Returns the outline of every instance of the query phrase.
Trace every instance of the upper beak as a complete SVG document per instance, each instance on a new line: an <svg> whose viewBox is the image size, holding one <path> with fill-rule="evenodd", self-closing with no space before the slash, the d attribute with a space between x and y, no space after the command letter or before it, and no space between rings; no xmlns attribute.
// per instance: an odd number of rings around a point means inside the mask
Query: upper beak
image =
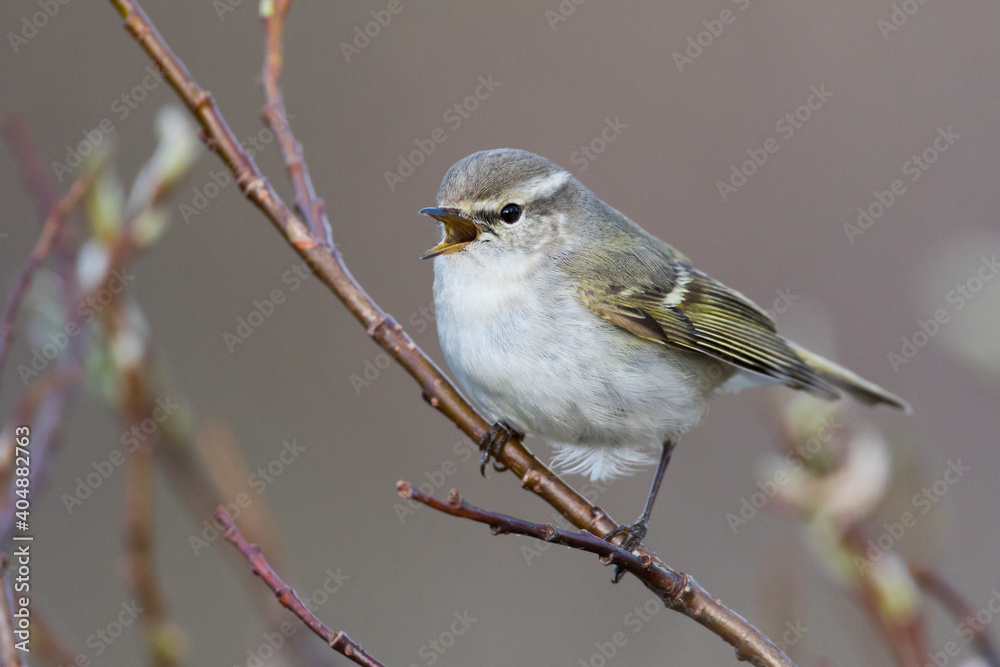
<svg viewBox="0 0 1000 667"><path fill-rule="evenodd" d="M467 245L476 240L479 234L479 230L475 223L463 215L458 209L448 208L423 208L418 213L431 216L445 225L446 235L442 242L425 252L420 258L425 259L462 250Z"/></svg>

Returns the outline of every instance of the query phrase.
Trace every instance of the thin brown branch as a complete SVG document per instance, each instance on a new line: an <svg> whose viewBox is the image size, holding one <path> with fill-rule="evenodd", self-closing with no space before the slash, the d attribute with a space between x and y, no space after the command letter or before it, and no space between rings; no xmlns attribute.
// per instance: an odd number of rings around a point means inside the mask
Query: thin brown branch
<svg viewBox="0 0 1000 667"><path fill-rule="evenodd" d="M951 614L955 620L966 625L973 633L972 642L978 652L988 663L992 667L1000 667L1000 652L997 648L984 625L976 621L977 612L966 601L941 575L929 568L910 564L910 572L914 579L926 594L938 600Z"/></svg>
<svg viewBox="0 0 1000 667"><path fill-rule="evenodd" d="M400 480L397 484L397 492L402 498L414 500L446 514L489 525L493 535L514 534L532 537L598 555L603 565L615 565L640 576L653 563L648 556L638 556L614 544L585 531L573 533L551 524L539 524L479 508L466 502L455 488L450 491L448 502L442 501L415 488L410 482ZM671 585L660 594L672 599L689 584L690 579L687 575L670 570L668 574Z"/></svg>
<svg viewBox="0 0 1000 667"><path fill-rule="evenodd" d="M158 463L167 476L168 482L172 485L173 493L183 504L191 518L198 523L210 516L215 507L224 502L216 484L204 470L192 451L194 446L185 439L173 437L169 432L163 435L155 451Z"/></svg>
<svg viewBox="0 0 1000 667"><path fill-rule="evenodd" d="M910 615L888 612L880 599L884 594L884 590L877 580L875 572L870 569L858 577L852 588L862 608L872 621L874 627L881 632L897 664L901 667L921 667L927 654L923 616L918 611ZM856 556L866 558L865 553L872 528L870 521L862 520L849 528L843 537L846 547Z"/></svg>
<svg viewBox="0 0 1000 667"><path fill-rule="evenodd" d="M331 227L327 218L323 200L316 195L308 168L304 160L302 144L294 137L289 125L280 80L283 64L283 28L291 0L277 0L268 6L270 13L261 14L266 36L265 60L261 77L267 102L262 117L278 138L280 149L285 159L286 170L296 192L296 208L308 223L313 236L323 241L327 247L334 247Z"/></svg>
<svg viewBox="0 0 1000 667"><path fill-rule="evenodd" d="M58 200L58 191L51 177L44 159L35 142L30 127L23 117L13 113L6 120L4 127L5 138L19 166L23 184L34 202L39 218L44 218Z"/></svg>
<svg viewBox="0 0 1000 667"><path fill-rule="evenodd" d="M17 425L27 424L30 417L33 455L30 477L32 489L41 490L47 473L52 451L57 443L63 415L69 403L72 389L82 370L86 335L70 336L67 349L60 357L57 375L38 381L26 392L26 396L36 394L36 386L42 389L41 402L28 413L21 411L22 418ZM48 214L58 202L58 191L48 171L44 158L35 143L30 129L22 119L14 116L5 126L5 134L25 185L33 199L43 225ZM72 241L67 233L73 226L64 224L55 241L56 272L59 279L61 297L73 326L80 327L83 319L76 310L80 291L75 269L75 254L71 249ZM7 541L14 524L15 488L10 485L0 505L0 541ZM20 401L21 407L34 399Z"/></svg>
<svg viewBox="0 0 1000 667"><path fill-rule="evenodd" d="M254 574L261 578L282 605L298 617L312 632L318 636L334 650L360 665L371 667L384 667L384 665L369 654L342 631L334 632L315 616L302 601L294 590L285 583L271 567L263 556L259 546L248 544L231 518L224 508L220 507L216 513L216 520L225 530L225 537L246 559L251 565Z"/></svg>
<svg viewBox="0 0 1000 667"><path fill-rule="evenodd" d="M68 365L43 377L29 387L18 402L13 421L5 427L0 437L0 452L4 452L0 464L0 488L7 490L0 497L0 543L7 540L14 526L17 490L13 483L13 470L15 459L14 435L16 427L30 424L33 456L30 476L32 488L40 488L40 481L47 466L52 441L56 436L68 398L68 391L83 375L82 365Z"/></svg>
<svg viewBox="0 0 1000 667"><path fill-rule="evenodd" d="M167 619L166 604L156 575L153 533L155 518L155 494L153 455L156 438L155 433L151 440L144 442L128 455L125 464L125 545L127 569L131 587L143 609L142 624L146 631L146 641L152 663L158 667L172 667L180 662L170 640L172 626ZM123 409L129 428L140 427L143 421L151 417L141 369L135 368L125 373L122 379Z"/></svg>
<svg viewBox="0 0 1000 667"><path fill-rule="evenodd" d="M59 196L58 189L43 155L37 145L30 127L21 115L13 114L7 119L4 129L5 138L18 166L22 181L35 206L40 224L44 223L47 214L57 203ZM71 230L76 226L71 223L63 226L62 233L56 241L54 255L56 256L58 273L64 301L69 304L77 298L74 256Z"/></svg>
<svg viewBox="0 0 1000 667"><path fill-rule="evenodd" d="M153 500L153 468L151 464L152 450L146 443L130 454L125 465L126 498L125 503L125 536L127 569L131 587L144 611L144 627L151 628L160 625L165 615L165 604L156 578L153 546L153 516L155 508ZM153 663L161 667L175 663L154 657ZM151 648L155 645L152 633L147 632L147 641ZM155 650L151 650L155 657L160 653Z"/></svg>
<svg viewBox="0 0 1000 667"><path fill-rule="evenodd" d="M201 88L159 34L146 14L134 0L110 0L122 16L127 30L134 36L188 106L201 125L208 147L219 155L230 169L245 196L263 212L319 277L366 328L368 334L394 358L418 383L426 400L451 420L474 441L479 442L489 428L489 424L460 394L434 363L413 341L398 323L372 300L350 273L336 248L326 248L323 240L312 237L307 228L283 202L236 139L209 93ZM518 439L510 439L496 458L521 479L522 486L536 493L576 526L598 536L613 532L618 526L608 515L590 503L535 458ZM778 648L750 623L709 596L681 593L670 605L708 628L736 648L736 657L762 667L793 664ZM650 565L640 579L651 591L669 590L672 570L643 546L638 550L650 559Z"/></svg>
<svg viewBox="0 0 1000 667"><path fill-rule="evenodd" d="M232 430L220 424L200 428L194 443L213 481L221 493L221 497L202 518L212 517L217 506L232 502L247 490L247 482L253 474ZM238 508L243 533L252 541L268 551L272 561L280 566L282 562L279 556L283 550L277 526L264 495L255 494L250 506Z"/></svg>
<svg viewBox="0 0 1000 667"><path fill-rule="evenodd" d="M50 251L62 226L94 180L94 172L86 172L74 182L65 196L60 199L47 214L39 237L16 281L0 319L0 376L2 376L8 353L13 342L14 324L22 302L37 270Z"/></svg>
<svg viewBox="0 0 1000 667"><path fill-rule="evenodd" d="M178 633L168 618L166 601L157 576L154 547L155 505L155 478L154 453L161 437L155 431L127 455L124 466L125 484L124 511L124 550L128 582L143 610L140 620L150 661L156 667L174 667L180 663ZM131 306L127 290L113 296L110 305L100 314L109 347L124 338L130 338L141 346L134 355L119 364L115 369L120 413L126 429L133 433L143 432L144 421L155 421L155 402L152 392L152 356L144 337L136 332L126 313ZM123 224L122 234L131 236ZM120 270L126 268L125 264L114 264Z"/></svg>
<svg viewBox="0 0 1000 667"><path fill-rule="evenodd" d="M221 426L213 426L193 435L178 428L164 428L159 431L160 438L154 453L171 486L175 496L181 501L200 532L205 522L213 521L215 508L238 497L239 490L223 472L231 473L233 469L248 471L247 464L229 429ZM249 539L260 544L281 546L279 531L272 520L265 496L258 496L253 500L257 518L244 530ZM266 625L273 631L278 630L285 617L280 609L275 609L266 590L254 585L246 588ZM287 639L293 655L292 664L318 664L320 651L306 634L295 634ZM155 390L154 395L166 395L167 391ZM250 476L247 471L240 479L245 480Z"/></svg>
<svg viewBox="0 0 1000 667"><path fill-rule="evenodd" d="M32 423L40 407L47 398L73 384L83 375L83 369L79 366L58 370L47 374L28 387L17 402L12 419L0 433L0 488L8 488L11 492L10 496L0 499L0 526L6 526L6 520L13 524L15 500L14 488L10 486L13 478L16 458L15 435L17 428ZM0 531L5 534L6 527Z"/></svg>
<svg viewBox="0 0 1000 667"><path fill-rule="evenodd" d="M413 499L446 514L490 525L493 535L512 534L528 536L598 555L602 564L618 566L634 575L656 594L667 607L690 616L724 638L741 631L740 626L748 623L710 595L690 576L657 564L648 553L633 554L586 531L571 533L550 524L539 524L478 508L464 501L453 488L446 503L414 488L409 482L402 481L397 484L397 491L401 497ZM752 650L762 651L767 648L753 645L755 638L748 638L746 644L734 643L738 657L746 660ZM785 657L783 661L774 664L792 665Z"/></svg>

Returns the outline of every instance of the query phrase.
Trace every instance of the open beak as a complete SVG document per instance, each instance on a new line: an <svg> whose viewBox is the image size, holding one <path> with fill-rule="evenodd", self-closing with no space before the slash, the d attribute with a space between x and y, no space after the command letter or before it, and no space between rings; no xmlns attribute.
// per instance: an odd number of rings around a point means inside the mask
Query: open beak
<svg viewBox="0 0 1000 667"><path fill-rule="evenodd" d="M476 240L479 234L479 230L475 223L462 215L461 210L450 208L423 208L418 213L432 217L445 225L446 235L442 242L425 252L420 258L426 259L462 250L470 243Z"/></svg>

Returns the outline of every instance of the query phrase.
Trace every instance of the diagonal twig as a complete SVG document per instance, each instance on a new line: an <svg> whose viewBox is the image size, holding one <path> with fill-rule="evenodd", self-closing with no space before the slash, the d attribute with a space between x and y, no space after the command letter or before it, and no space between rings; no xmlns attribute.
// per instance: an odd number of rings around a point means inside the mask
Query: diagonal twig
<svg viewBox="0 0 1000 667"><path fill-rule="evenodd" d="M987 662L992 667L1000 667L1000 653L985 627L979 623L967 621L976 618L977 613L949 583L935 571L927 567L910 565L910 572L917 584L930 596L937 599L951 614L958 621L966 624L973 633L972 641L978 652Z"/></svg>
<svg viewBox="0 0 1000 667"><path fill-rule="evenodd" d="M308 223L313 236L321 240L331 249L334 245L331 227L326 215L324 201L316 195L309 171L304 159L302 145L294 136L289 126L280 80L283 63L282 29L292 0L276 0L261 3L261 14L266 36L266 54L261 77L267 101L262 117L278 138L280 149L285 158L286 170L296 192L296 207Z"/></svg>
<svg viewBox="0 0 1000 667"><path fill-rule="evenodd" d="M146 51L201 124L208 147L225 161L245 196L262 211L313 270L384 349L417 381L426 400L476 442L481 442L490 424L474 409L396 321L373 301L350 273L336 247L326 247L323 239L316 239L276 193L230 130L210 94L198 85L135 0L110 0L124 19L125 27ZM640 580L649 588L660 593L665 604L704 625L735 648L737 657L759 666L793 665L784 653L751 624L711 596L695 594L672 585L671 569L644 547L638 548L651 559ZM599 536L613 532L619 527L605 512L594 506L536 459L516 437L508 441L497 458L521 479L521 485L539 495L576 526ZM309 194L298 193L299 201L309 201ZM286 163L297 156L285 155Z"/></svg>
<svg viewBox="0 0 1000 667"><path fill-rule="evenodd" d="M286 584L271 567L263 556L259 546L247 543L234 522L224 508L220 507L216 510L215 518L219 525L225 528L225 537L246 559L251 564L254 574L261 578L282 605L291 611L313 632L333 649L358 664L368 667L384 667L384 665L366 652L363 648L342 631L334 632L315 616L302 601L294 590Z"/></svg>
<svg viewBox="0 0 1000 667"><path fill-rule="evenodd" d="M74 182L65 196L60 199L46 215L40 235L11 292L7 303L0 318L0 377L2 375L8 353L13 342L14 323L25 295L37 270L51 249L59 232L69 215L92 184L95 174L88 171Z"/></svg>
<svg viewBox="0 0 1000 667"><path fill-rule="evenodd" d="M31 420L32 445L34 452L30 475L31 489L40 489L45 479L60 433L62 418L70 403L72 389L82 373L86 335L70 336L67 351L61 357L56 373L32 385L21 400L18 415L22 419L17 424L26 424ZM23 120L15 116L5 125L4 132L26 188L31 194L42 221L58 202L58 191L45 166L45 161L34 140L29 127ZM79 296L79 285L76 274L75 255L69 247L71 242L66 233L72 227L62 224L63 234L56 235L54 255L63 303L74 326L82 327L82 321L75 309ZM0 498L0 542L7 540L13 528L15 516L15 488L10 484ZM31 405L30 411L21 409Z"/></svg>
<svg viewBox="0 0 1000 667"><path fill-rule="evenodd" d="M4 137L20 169L22 183L32 199L40 219L44 218L58 200L58 190L48 170L47 164L37 146L29 125L23 116L15 113L5 119L3 130Z"/></svg>
<svg viewBox="0 0 1000 667"><path fill-rule="evenodd" d="M157 576L154 549L155 505L155 481L154 452L160 437L154 433L150 440L142 442L125 460L124 539L126 570L130 586L144 611L141 619L151 663L157 667L173 667L181 663L173 625L169 622L164 591ZM147 381L151 366L148 349L140 359L124 368L119 380L120 408L126 427L133 431L153 416L153 401L149 394ZM107 311L108 337L113 340L120 334L109 321L122 319L117 311L121 306L119 297Z"/></svg>
<svg viewBox="0 0 1000 667"><path fill-rule="evenodd" d="M414 500L446 514L489 525L493 535L512 534L527 536L598 555L603 565L615 565L639 576L652 564L649 556L640 556L627 551L619 546L585 531L573 533L551 524L540 524L479 508L468 503L462 498L456 489L452 489L446 502L420 491L407 481L399 481L397 485L397 492L402 498ZM689 576L670 570L671 588L683 589L693 582Z"/></svg>
<svg viewBox="0 0 1000 667"><path fill-rule="evenodd" d="M549 524L539 524L479 508L466 502L455 489L451 489L447 503L416 489L408 482L400 481L397 485L397 491L401 497L412 499L446 514L490 525L493 535L512 534L528 536L598 555L602 564L620 567L636 576L669 607L690 615L687 610L695 610L712 617L711 609L722 604L699 585L691 576L657 564L649 553L631 553L586 531L573 533ZM721 624L717 618L711 624L695 616L693 617L723 637L730 628ZM727 619L733 625L750 623L723 607L732 616ZM741 655L737 647L737 656L741 659L753 659L747 654ZM792 665L782 653L783 661L774 664Z"/></svg>

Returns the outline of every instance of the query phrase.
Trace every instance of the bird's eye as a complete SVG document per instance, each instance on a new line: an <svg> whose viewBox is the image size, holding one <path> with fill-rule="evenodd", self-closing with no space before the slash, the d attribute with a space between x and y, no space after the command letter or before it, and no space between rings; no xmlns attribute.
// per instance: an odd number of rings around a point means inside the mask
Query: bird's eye
<svg viewBox="0 0 1000 667"><path fill-rule="evenodd" d="M501 210L500 215L501 220L508 224L512 224L518 221L521 215L522 210L520 206L513 203L509 203Z"/></svg>

